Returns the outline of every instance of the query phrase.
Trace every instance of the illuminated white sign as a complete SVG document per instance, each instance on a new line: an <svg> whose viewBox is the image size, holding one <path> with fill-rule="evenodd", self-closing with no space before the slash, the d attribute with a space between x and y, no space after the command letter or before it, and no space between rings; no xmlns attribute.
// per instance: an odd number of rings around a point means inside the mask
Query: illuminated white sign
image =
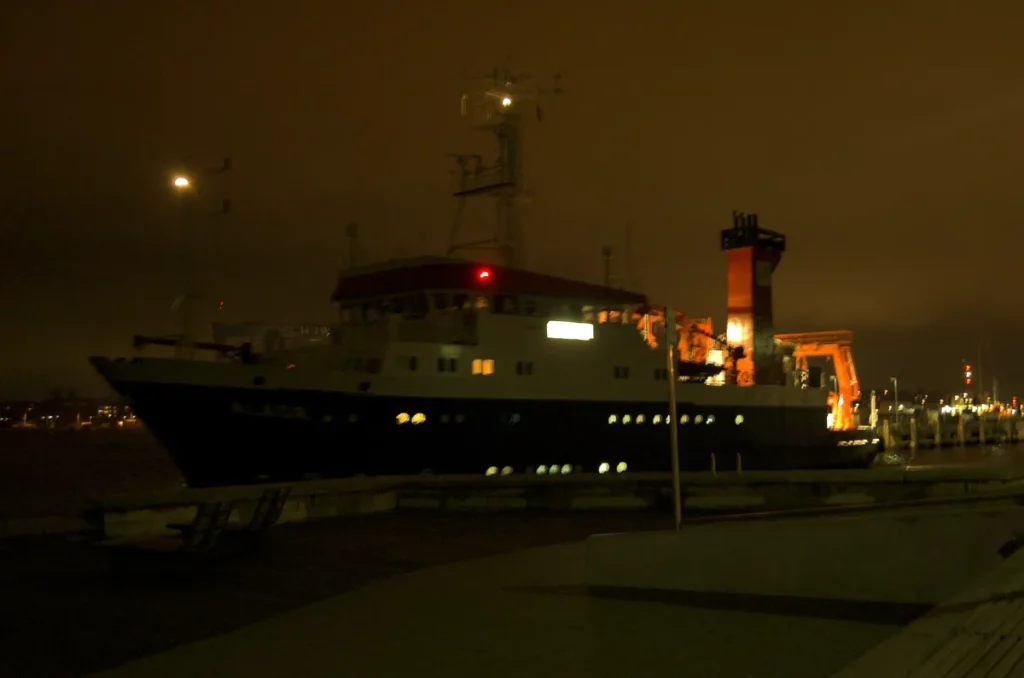
<svg viewBox="0 0 1024 678"><path fill-rule="evenodd" d="M548 321L547 326L547 337L555 339L590 340L594 339L594 324L564 321Z"/></svg>

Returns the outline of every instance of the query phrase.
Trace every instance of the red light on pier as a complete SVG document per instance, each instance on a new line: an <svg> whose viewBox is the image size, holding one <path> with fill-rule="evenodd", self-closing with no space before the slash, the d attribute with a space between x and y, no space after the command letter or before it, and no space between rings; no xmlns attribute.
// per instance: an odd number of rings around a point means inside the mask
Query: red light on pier
<svg viewBox="0 0 1024 678"><path fill-rule="evenodd" d="M477 279L482 282L486 282L490 280L492 276L491 269L483 268L478 271L477 275Z"/></svg>

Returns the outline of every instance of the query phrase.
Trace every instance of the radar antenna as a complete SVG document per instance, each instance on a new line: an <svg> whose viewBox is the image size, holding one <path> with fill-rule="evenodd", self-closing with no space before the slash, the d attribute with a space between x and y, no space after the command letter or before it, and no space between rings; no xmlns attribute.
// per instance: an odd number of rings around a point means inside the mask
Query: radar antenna
<svg viewBox="0 0 1024 678"><path fill-rule="evenodd" d="M540 97L561 93L561 74L554 74L552 87L542 88L534 85L529 76L495 69L493 73L479 79L461 98L461 113L473 127L491 133L497 141L497 157L494 165L485 165L482 156L473 154L452 154L457 164L454 197L459 201L450 237L448 255L452 256L460 250L496 250L501 264L511 267L523 267L519 205L524 199L522 166L523 156L522 128L531 106L538 121L543 119ZM472 197L485 197L495 201L497 222L494 235L484 240L465 242L459 240L466 200Z"/></svg>

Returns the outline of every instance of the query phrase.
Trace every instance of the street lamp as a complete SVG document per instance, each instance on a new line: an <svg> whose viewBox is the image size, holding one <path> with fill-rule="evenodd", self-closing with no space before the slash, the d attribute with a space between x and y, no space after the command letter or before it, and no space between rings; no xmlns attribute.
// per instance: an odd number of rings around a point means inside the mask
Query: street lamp
<svg viewBox="0 0 1024 678"><path fill-rule="evenodd" d="M890 380L892 383L894 388L895 416L895 422L898 426L899 418L899 412L898 385L898 381L896 377L891 377Z"/></svg>

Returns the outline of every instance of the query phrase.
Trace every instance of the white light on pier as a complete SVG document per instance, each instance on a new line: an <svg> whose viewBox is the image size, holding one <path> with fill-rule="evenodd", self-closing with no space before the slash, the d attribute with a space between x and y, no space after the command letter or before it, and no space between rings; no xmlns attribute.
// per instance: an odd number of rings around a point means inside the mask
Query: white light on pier
<svg viewBox="0 0 1024 678"><path fill-rule="evenodd" d="M594 337L594 324L586 323L553 320L547 322L547 337L555 339L586 340L592 340Z"/></svg>

